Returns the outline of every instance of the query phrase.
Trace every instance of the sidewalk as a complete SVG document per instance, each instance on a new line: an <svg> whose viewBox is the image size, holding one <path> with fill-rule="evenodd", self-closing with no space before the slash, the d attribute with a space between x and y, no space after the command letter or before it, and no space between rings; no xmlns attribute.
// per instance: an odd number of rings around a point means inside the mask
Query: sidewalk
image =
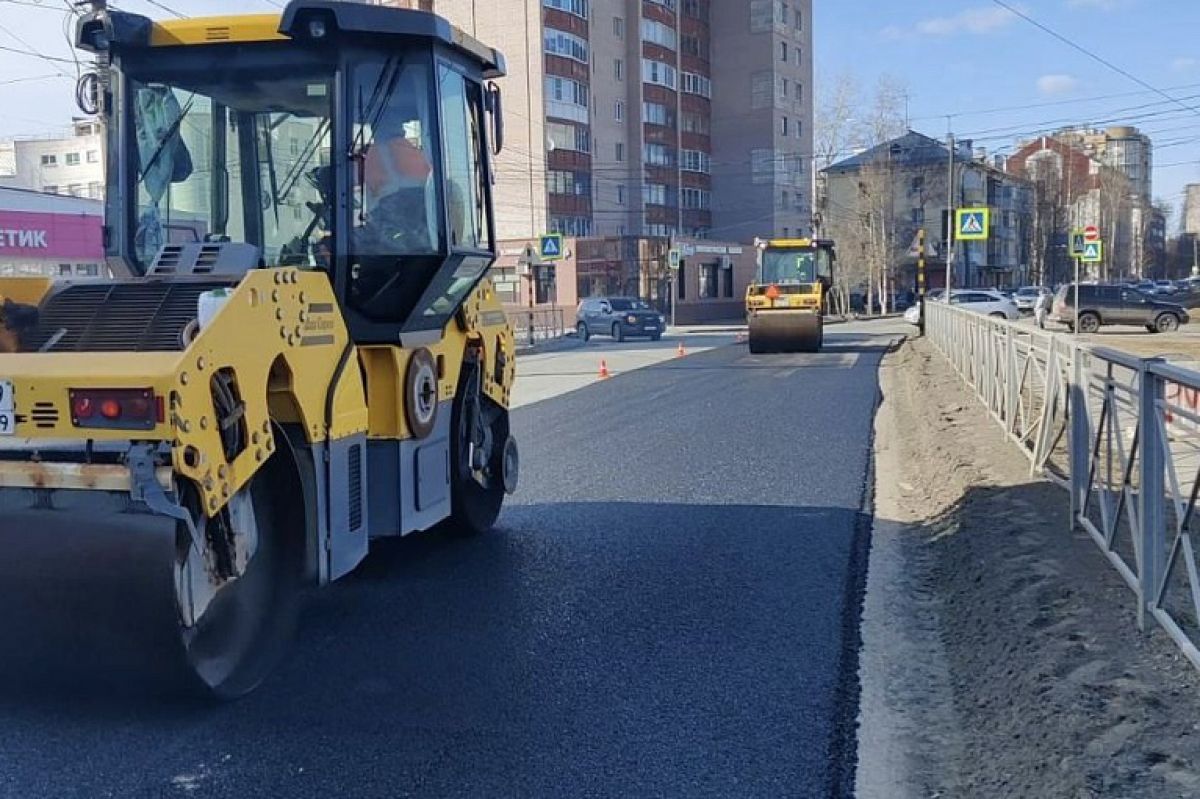
<svg viewBox="0 0 1200 799"><path fill-rule="evenodd" d="M1126 799L1197 796L1200 788L1200 677L1162 632L1140 633L1137 628L1128 590L1089 538L1068 532L1068 498L1060 488L1029 476L1029 463L1003 435L928 341L917 339L885 359L881 374L883 400L876 424L876 508L867 591L864 604L858 795L862 797L1119 797Z"/></svg>

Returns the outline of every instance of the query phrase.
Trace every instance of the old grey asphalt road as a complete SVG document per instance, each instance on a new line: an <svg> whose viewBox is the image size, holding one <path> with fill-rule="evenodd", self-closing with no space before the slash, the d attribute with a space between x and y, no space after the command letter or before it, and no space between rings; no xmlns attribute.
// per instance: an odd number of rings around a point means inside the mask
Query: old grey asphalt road
<svg viewBox="0 0 1200 799"><path fill-rule="evenodd" d="M523 443L523 487L494 534L471 540L421 536L381 546L355 575L314 597L293 654L274 678L244 701L217 707L183 707L120 694L96 673L138 674L138 651L120 630L140 613L139 598L119 586L86 602L74 598L76 585L56 579L36 595L12 587L53 574L51 554L32 565L0 564L0 650L15 663L0 679L0 797L252 796L813 796L840 796L853 766L855 602L865 526L861 509L879 360L889 338L849 326L832 333L826 353L750 357L743 346L729 346L658 364L518 409L514 426ZM92 557L94 591L124 554ZM51 686L28 678L52 673Z"/></svg>

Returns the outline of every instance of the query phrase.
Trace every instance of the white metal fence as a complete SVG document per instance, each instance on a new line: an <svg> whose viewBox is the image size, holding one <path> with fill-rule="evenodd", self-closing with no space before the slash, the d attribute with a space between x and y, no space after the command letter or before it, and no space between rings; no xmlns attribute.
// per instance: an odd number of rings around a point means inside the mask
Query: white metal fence
<svg viewBox="0 0 1200 799"><path fill-rule="evenodd" d="M1139 626L1152 618L1167 632L1193 664L1200 670L1200 570L1196 561L1195 538L1200 528L1196 508L1200 487L1200 372L1106 348L1079 344L1068 335L1043 331L931 301L926 306L926 333L1007 434L1029 458L1032 473L1041 474L1066 489L1073 524L1090 535L1137 597Z"/></svg>

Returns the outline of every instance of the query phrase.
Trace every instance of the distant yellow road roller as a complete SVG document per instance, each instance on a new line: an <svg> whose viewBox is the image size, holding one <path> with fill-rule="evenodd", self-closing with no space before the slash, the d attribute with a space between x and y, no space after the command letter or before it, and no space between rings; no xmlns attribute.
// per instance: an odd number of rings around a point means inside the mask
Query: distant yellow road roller
<svg viewBox="0 0 1200 799"><path fill-rule="evenodd" d="M246 694L267 675L295 624L299 593L348 574L366 556L369 540L441 527L464 534L491 528L517 479L518 463L508 412L515 371L513 336L487 274L496 254L491 175L502 136L499 89L490 79L504 74L502 56L431 13L336 0L292 0L281 13L158 21L98 4L78 22L77 45L99 59L81 85L80 102L103 119L108 136L105 241L112 278L80 281L0 277L0 533L12 540L84 532L125 557L120 580L154 587L161 606L175 619L173 665L184 686L221 699Z"/></svg>
<svg viewBox="0 0 1200 799"><path fill-rule="evenodd" d="M749 348L751 353L796 352L818 352L823 344L823 316L827 311L836 258L833 241L816 239L756 239L757 273L755 281L748 286L746 297Z"/></svg>

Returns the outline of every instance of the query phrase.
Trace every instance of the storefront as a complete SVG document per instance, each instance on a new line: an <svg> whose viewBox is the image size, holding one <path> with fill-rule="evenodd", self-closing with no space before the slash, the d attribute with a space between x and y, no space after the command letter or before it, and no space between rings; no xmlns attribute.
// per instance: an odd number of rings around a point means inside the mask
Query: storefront
<svg viewBox="0 0 1200 799"><path fill-rule="evenodd" d="M103 207L100 201L6 188L0 188L0 275L91 276L107 275L103 251Z"/></svg>

